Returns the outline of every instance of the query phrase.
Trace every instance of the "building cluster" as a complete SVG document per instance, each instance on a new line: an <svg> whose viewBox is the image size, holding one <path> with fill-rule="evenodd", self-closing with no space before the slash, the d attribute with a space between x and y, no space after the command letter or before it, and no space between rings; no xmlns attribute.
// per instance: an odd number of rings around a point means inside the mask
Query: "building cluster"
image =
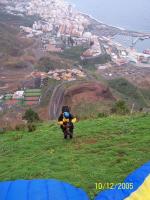
<svg viewBox="0 0 150 200"><path fill-rule="evenodd" d="M22 29L28 33L30 33L29 36L36 35L41 33L51 32L53 36L54 35L58 35L56 36L59 37L62 35L68 35L74 37L82 37L85 32L85 28L88 26L89 22L83 15L78 12L68 3L63 0L33 0L29 1L28 0L24 1L14 1L11 5L11 3L8 4L7 9L9 11L21 12L26 14L27 15L35 15L40 17L40 20L34 22L34 23L31 29L28 27L21 27Z"/></svg>
<svg viewBox="0 0 150 200"><path fill-rule="evenodd" d="M75 80L79 77L81 78L86 77L85 73L83 71L76 69L68 69L66 70L62 69L58 70L60 69L57 70L57 69L53 71L49 71L48 74L49 78L52 78L56 80L62 80L71 81Z"/></svg>
<svg viewBox="0 0 150 200"><path fill-rule="evenodd" d="M66 2L62 0L44 0L46 1L40 0L31 0L26 7L26 13L29 15L39 15L45 22L45 23L42 21L38 21L33 24L33 29L36 30L41 30L44 32L50 32L54 30L56 31L58 36L63 34L67 34L72 36L76 36L80 37L83 33L85 28L88 24L88 20L85 18L79 13L75 11L71 5Z"/></svg>
<svg viewBox="0 0 150 200"><path fill-rule="evenodd" d="M78 79L76 78L81 78L86 77L86 75L82 70L78 69L74 69L76 68L72 69L60 69L50 70L47 74L46 72L42 72L38 71L32 72L31 76L34 78L37 77L41 77L42 80L46 78L50 78L56 80L60 81L58 80L72 81Z"/></svg>

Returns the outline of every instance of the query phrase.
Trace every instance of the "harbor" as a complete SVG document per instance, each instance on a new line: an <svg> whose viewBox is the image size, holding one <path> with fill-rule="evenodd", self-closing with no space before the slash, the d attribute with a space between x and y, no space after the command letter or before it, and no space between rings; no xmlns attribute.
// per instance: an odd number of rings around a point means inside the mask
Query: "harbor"
<svg viewBox="0 0 150 200"><path fill-rule="evenodd" d="M121 44L125 47L127 48L131 47L129 48L133 48L138 52L143 53L145 52L146 54L146 50L150 49L150 36L148 37L142 36L144 37L135 37L123 35L115 35L113 38L113 40Z"/></svg>

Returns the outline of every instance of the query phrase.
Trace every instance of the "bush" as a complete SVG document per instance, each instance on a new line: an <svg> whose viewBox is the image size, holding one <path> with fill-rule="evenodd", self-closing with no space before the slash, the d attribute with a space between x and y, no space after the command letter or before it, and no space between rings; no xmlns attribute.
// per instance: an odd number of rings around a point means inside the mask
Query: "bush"
<svg viewBox="0 0 150 200"><path fill-rule="evenodd" d="M97 115L98 118L103 118L108 117L108 114L103 112L102 113L98 113L98 117Z"/></svg>
<svg viewBox="0 0 150 200"><path fill-rule="evenodd" d="M130 112L129 111L129 110L127 106L125 101L121 100L120 100L118 101L114 104L114 105L111 110L113 114L114 113L124 115Z"/></svg>
<svg viewBox="0 0 150 200"><path fill-rule="evenodd" d="M40 120L38 113L37 113L31 109L27 109L29 110L26 110L25 115L24 114L23 119L27 120L28 122L29 123L36 122Z"/></svg>
<svg viewBox="0 0 150 200"><path fill-rule="evenodd" d="M31 123L28 123L28 132L33 132L37 129L36 128L35 124Z"/></svg>
<svg viewBox="0 0 150 200"><path fill-rule="evenodd" d="M4 128L0 128L0 134L4 134L6 131L6 129Z"/></svg>

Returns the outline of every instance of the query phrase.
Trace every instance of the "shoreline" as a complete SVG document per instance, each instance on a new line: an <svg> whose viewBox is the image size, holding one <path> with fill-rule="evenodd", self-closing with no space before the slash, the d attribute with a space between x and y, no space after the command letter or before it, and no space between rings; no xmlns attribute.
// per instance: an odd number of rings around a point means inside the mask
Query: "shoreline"
<svg viewBox="0 0 150 200"><path fill-rule="evenodd" d="M93 20L98 23L102 25L104 25L110 28L117 29L120 31L126 33L124 32L132 34L138 34L136 35L141 34L143 35L143 37L149 36L150 38L150 30L149 32L137 30L132 30L125 28L117 26L115 26L111 24L106 24L105 22L101 21L90 14L80 11L78 11L78 13L84 16L85 16L90 19ZM76 4L69 2L68 2L71 6L78 10L78 7L77 9ZM124 33L123 35L125 35ZM134 37L136 37L135 35ZM137 37L139 37L138 35Z"/></svg>
<svg viewBox="0 0 150 200"><path fill-rule="evenodd" d="M103 25L107 26L118 29L122 31L130 31L124 28L111 25L105 23L97 19L90 14L85 13L83 12L79 12L80 14L85 16L93 20L94 20L99 23Z"/></svg>
<svg viewBox="0 0 150 200"><path fill-rule="evenodd" d="M105 22L101 21L90 14L86 13L82 11L78 11L78 8L76 6L76 4L68 2L73 8L77 9L77 10L79 14L83 15L93 20L94 20L99 23L110 27L118 29L122 31L130 31L122 27L118 27L110 24L106 24Z"/></svg>
<svg viewBox="0 0 150 200"><path fill-rule="evenodd" d="M139 34L142 34L143 36L144 37L149 36L150 38L150 32L145 32L141 31L131 30L116 26L107 24L97 19L91 15L83 12L79 12L81 15L85 16L90 19L93 20L99 24L103 25L110 28L116 29L122 32L122 35L126 35L125 33L130 33L132 37L132 34L136 34L138 35L133 37L139 37ZM124 31L124 34L123 33Z"/></svg>

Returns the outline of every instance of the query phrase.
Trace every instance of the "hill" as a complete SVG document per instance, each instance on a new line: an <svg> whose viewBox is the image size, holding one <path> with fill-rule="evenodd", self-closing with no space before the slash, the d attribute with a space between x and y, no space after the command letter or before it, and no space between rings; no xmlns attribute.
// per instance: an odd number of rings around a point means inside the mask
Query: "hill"
<svg viewBox="0 0 150 200"><path fill-rule="evenodd" d="M4 54L5 55L15 56L19 56L22 55L23 51L23 50L26 46L26 43L17 36L19 33L19 31L17 29L6 24L4 24L0 22L0 50L1 48L0 52Z"/></svg>
<svg viewBox="0 0 150 200"><path fill-rule="evenodd" d="M29 40L25 39L23 40L19 34L20 32L20 28L18 28L22 25L26 25L30 26L33 24L35 17L18 16L10 14L7 13L3 11L1 7L0 8L0 52L4 54L14 56L18 56L22 54L23 53L22 50L28 46L29 46Z"/></svg>
<svg viewBox="0 0 150 200"><path fill-rule="evenodd" d="M105 118L90 119L88 120L82 121L76 124L75 137L72 141L64 141L60 130L55 122L45 123L38 124L36 132L30 133L26 131L12 131L0 135L0 180L32 179L45 178L54 178L66 181L70 183L83 188L88 192L92 199L98 192L95 188L95 182L106 183L115 183L122 182L127 175L141 165L149 160L150 155L149 148L150 135L149 134L150 127L149 123L150 119L150 115L137 115L135 116L112 116Z"/></svg>
<svg viewBox="0 0 150 200"><path fill-rule="evenodd" d="M122 78L115 78L117 79L108 80L108 85L113 89L114 93L118 92L118 93L124 100L128 102L129 105L135 104L136 109L145 107L149 107L150 105L150 93L149 89L145 89L138 87L127 80L128 79Z"/></svg>

